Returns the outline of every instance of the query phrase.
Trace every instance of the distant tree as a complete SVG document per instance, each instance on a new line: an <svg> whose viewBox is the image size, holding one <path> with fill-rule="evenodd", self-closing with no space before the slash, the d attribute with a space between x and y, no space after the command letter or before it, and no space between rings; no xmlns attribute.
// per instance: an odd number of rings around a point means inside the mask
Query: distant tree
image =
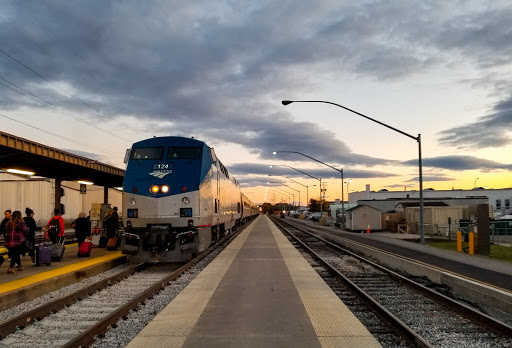
<svg viewBox="0 0 512 348"><path fill-rule="evenodd" d="M262 207L261 205L262 211L262 213L265 214L268 212L271 213L273 213L274 209L274 206L272 204L268 203L263 203Z"/></svg>
<svg viewBox="0 0 512 348"><path fill-rule="evenodd" d="M320 212L320 203L318 200L314 199L310 199L309 208L310 208L310 212ZM329 203L326 201L322 201L322 212L327 212L329 207Z"/></svg>
<svg viewBox="0 0 512 348"><path fill-rule="evenodd" d="M309 206L310 209L308 210L311 212L319 212L320 210L320 208L319 201L312 198L311 198L308 206Z"/></svg>

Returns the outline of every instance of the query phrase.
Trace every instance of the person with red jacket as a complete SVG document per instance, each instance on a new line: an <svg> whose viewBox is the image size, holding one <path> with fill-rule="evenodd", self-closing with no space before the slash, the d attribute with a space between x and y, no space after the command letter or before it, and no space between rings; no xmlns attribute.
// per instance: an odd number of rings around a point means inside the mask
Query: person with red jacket
<svg viewBox="0 0 512 348"><path fill-rule="evenodd" d="M9 251L9 256L11 259L10 266L7 272L11 274L14 273L13 269L16 264L18 267L18 272L23 270L21 263L21 254L23 251L24 246L24 242L28 234L28 230L26 225L23 219L20 211L14 211L11 220L6 223L5 232L5 238L6 246Z"/></svg>
<svg viewBox="0 0 512 348"><path fill-rule="evenodd" d="M60 210L58 209L54 209L54 217L51 218L48 222L46 226L48 231L48 235L52 243L56 245L58 238L64 238L65 231L64 222L63 218L60 215ZM54 225L58 226L58 231L53 231L53 226L56 226ZM54 221L53 223L51 222Z"/></svg>

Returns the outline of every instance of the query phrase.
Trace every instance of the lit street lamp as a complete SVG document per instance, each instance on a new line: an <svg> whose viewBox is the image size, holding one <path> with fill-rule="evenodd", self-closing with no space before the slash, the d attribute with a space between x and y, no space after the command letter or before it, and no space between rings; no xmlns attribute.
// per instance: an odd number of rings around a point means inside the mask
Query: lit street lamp
<svg viewBox="0 0 512 348"><path fill-rule="evenodd" d="M341 181L342 197L341 202L342 200L342 215L343 223L342 227L344 228L345 215L344 206L344 197L343 176L343 169L338 169L317 159L303 153L294 151L274 151L273 154L275 155L278 153L292 153L299 154L320 163L333 169L341 173ZM320 200L320 204L322 207L322 195L321 193ZM320 188L320 192L322 192L322 188Z"/></svg>
<svg viewBox="0 0 512 348"><path fill-rule="evenodd" d="M304 185L294 180L289 177L285 176L282 176L304 187L306 187L307 193L307 197L306 206L307 206L309 201L308 192L309 187L316 186L316 184L314 185ZM269 176L280 176L278 175L270 175L269 173ZM300 207L300 202L299 203L299 209ZM300 200L300 198L298 199Z"/></svg>
<svg viewBox="0 0 512 348"><path fill-rule="evenodd" d="M295 203L295 193L291 193L279 187L272 186L273 188L281 190L286 193L290 195L292 195L293 199L293 206ZM271 183L281 184L279 185L288 186L278 182L267 182L267 184L273 184Z"/></svg>
<svg viewBox="0 0 512 348"><path fill-rule="evenodd" d="M274 166L278 166L287 167L289 168L297 171L308 176L317 180L319 180L320 192L320 213L322 213L322 206L321 202L322 192L322 185L321 178L317 178L309 174L295 168L287 165L272 165L268 166L271 168Z"/></svg>
<svg viewBox="0 0 512 348"><path fill-rule="evenodd" d="M418 154L419 162L418 160L419 170L419 182L420 188L419 192L420 196L420 243L423 244L425 243L424 234L424 218L423 187L422 166L421 143L421 133L416 137L397 129L382 122L376 120L358 112L354 110L348 108L339 104L327 101L317 100L283 100L282 103L285 106L295 102L314 103L323 103L333 105L344 109L381 125L388 128L417 141L418 145Z"/></svg>
<svg viewBox="0 0 512 348"><path fill-rule="evenodd" d="M299 207L300 205L300 190L297 190L287 185L280 182L267 182L267 184L278 184L288 187L288 188L297 192L298 192L299 198ZM294 193L293 195L293 201L294 199ZM294 202L295 204L295 201Z"/></svg>
<svg viewBox="0 0 512 348"><path fill-rule="evenodd" d="M267 192L269 192L273 194L275 199L275 196L278 196L279 199L284 200L285 211L286 209L287 211L286 206L287 205L290 198L290 197L285 195L281 192L273 190L268 190L268 186L267 188Z"/></svg>

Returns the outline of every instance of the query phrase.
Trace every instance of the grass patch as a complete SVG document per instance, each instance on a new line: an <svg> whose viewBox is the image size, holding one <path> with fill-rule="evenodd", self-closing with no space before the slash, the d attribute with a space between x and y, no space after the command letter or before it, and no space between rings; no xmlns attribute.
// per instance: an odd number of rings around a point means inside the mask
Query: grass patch
<svg viewBox="0 0 512 348"><path fill-rule="evenodd" d="M512 247L505 246L499 245L490 245L490 258L502 261L511 262L512 264ZM430 241L427 245L438 248L446 250L450 250L455 251L457 250L456 245L456 241L449 242L445 241ZM464 248L468 247L468 243L463 241L462 246Z"/></svg>

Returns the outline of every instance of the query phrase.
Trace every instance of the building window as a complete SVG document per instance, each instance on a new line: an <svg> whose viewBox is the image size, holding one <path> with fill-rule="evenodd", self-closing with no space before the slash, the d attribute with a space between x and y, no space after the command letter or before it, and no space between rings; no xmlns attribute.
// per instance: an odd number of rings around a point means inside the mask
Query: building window
<svg viewBox="0 0 512 348"><path fill-rule="evenodd" d="M496 210L500 210L501 208L501 199L497 199L496 202Z"/></svg>
<svg viewBox="0 0 512 348"><path fill-rule="evenodd" d="M510 209L510 199L506 199L504 200L505 208L506 209Z"/></svg>

